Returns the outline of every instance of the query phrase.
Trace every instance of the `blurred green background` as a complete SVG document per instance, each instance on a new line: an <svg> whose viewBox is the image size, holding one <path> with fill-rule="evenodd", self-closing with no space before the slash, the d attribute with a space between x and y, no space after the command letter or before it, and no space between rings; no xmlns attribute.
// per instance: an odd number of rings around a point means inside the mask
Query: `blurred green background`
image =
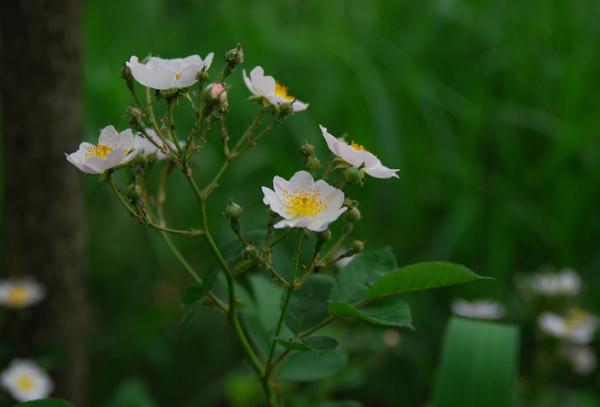
<svg viewBox="0 0 600 407"><path fill-rule="evenodd" d="M596 1L433 1L361 0L250 1L87 0L84 15L84 54L86 138L92 140L105 124L127 127L123 114L130 97L118 71L130 55L175 57L215 52L214 74L221 68L223 52L241 41L246 57L245 70L259 64L289 87L292 94L312 105L274 130L263 144L236 163L211 203L216 214L230 195L249 210L243 227L250 230L265 223L260 186L269 184L276 173L287 178L304 164L297 148L306 140L316 145L323 161L328 156L316 124L324 124L335 136L345 134L379 155L385 165L400 169L400 180L369 180L359 195L364 219L356 230L371 249L391 244L401 264L435 259L459 262L498 281L410 296L417 332L402 333L401 346L392 349L382 345L383 331L357 324L360 334L349 335L350 364L341 375L301 389L303 393L361 400L366 406L423 405L429 400L450 300L456 295L470 297L493 296L512 306L514 275L549 265L574 267L584 276L584 304L600 311L600 297L592 293L600 282L600 218L595 213L600 202L600 4ZM87 268L94 327L89 346L93 364L90 406L182 406L253 405L257 394L250 371L240 367L241 356L221 318L209 312L198 314L184 338L179 336L180 291L189 280L155 233L136 225L95 177L86 177L87 233ZM229 131L239 135L258 107L248 101L240 69L231 77ZM175 225L197 224L198 210L186 184L175 180L170 187L169 217ZM201 181L208 179L221 157L216 141L197 158L195 173ZM177 240L192 263L203 270L208 255L199 241ZM569 383L575 388L600 388L599 374ZM228 239L226 220L213 220L219 238Z"/></svg>

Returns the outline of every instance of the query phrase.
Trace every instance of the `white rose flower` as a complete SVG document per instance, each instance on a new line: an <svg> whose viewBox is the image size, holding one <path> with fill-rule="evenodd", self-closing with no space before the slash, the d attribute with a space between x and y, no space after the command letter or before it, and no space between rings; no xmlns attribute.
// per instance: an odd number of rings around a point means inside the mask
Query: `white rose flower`
<svg viewBox="0 0 600 407"><path fill-rule="evenodd" d="M152 128L146 128L145 131L146 135L152 139L153 143L149 140L143 135L139 133L135 135L135 146L138 151L138 154L147 157L153 157L159 160L163 160L168 158L168 155L167 155L157 148L157 146L164 147L165 144ZM167 139L166 143L169 149L172 151L176 149L175 144L171 141Z"/></svg>
<svg viewBox="0 0 600 407"><path fill-rule="evenodd" d="M559 295L568 296L575 296L580 292L581 282L579 275L573 270L569 268L566 268L557 273L549 272L543 272L535 274L528 280L530 288L535 292L541 295L548 296L555 296Z"/></svg>
<svg viewBox="0 0 600 407"><path fill-rule="evenodd" d="M0 304L10 308L24 308L36 304L44 298L45 294L45 290L43 286L36 281L30 278L11 278L0 281Z"/></svg>
<svg viewBox="0 0 600 407"><path fill-rule="evenodd" d="M53 384L47 373L34 362L27 360L17 360L13 361L7 369L2 372L0 380L3 386L17 401L22 402L45 398L49 396L53 389Z"/></svg>
<svg viewBox="0 0 600 407"><path fill-rule="evenodd" d="M586 375L590 374L595 370L597 363L597 358L595 352L591 347L587 346L568 345L561 348L560 352L561 356L569 362L574 372L581 375Z"/></svg>
<svg viewBox="0 0 600 407"><path fill-rule="evenodd" d="M357 168L362 167L365 172L369 175L376 178L389 178L393 177L398 178L396 173L399 169L392 169L385 167L377 157L362 146L354 142L350 144L341 139L338 139L331 135L324 126L320 125L320 128L330 150L337 156L352 166Z"/></svg>
<svg viewBox="0 0 600 407"><path fill-rule="evenodd" d="M289 95L287 88L279 83L271 76L265 76L263 68L261 66L257 66L251 70L249 77L244 69L243 74L244 80L247 87L252 94L257 97L262 97L268 100L271 105L277 106L288 103L291 104L293 111L296 112L306 110L309 105L298 100L293 96Z"/></svg>
<svg viewBox="0 0 600 407"><path fill-rule="evenodd" d="M132 56L126 64L130 70L134 79L144 86L149 88L161 90L186 88L192 86L198 81L197 76L198 72L208 70L211 66L214 54L211 52L203 59L196 55L189 56L185 58L168 59L164 59L156 57L150 57L146 63L140 63L136 56Z"/></svg>
<svg viewBox="0 0 600 407"><path fill-rule="evenodd" d="M502 318L505 314L506 311L503 305L493 301L483 299L481 300L467 301L463 299L458 299L453 302L451 307L453 312L458 315L468 318L491 320L496 320Z"/></svg>
<svg viewBox="0 0 600 407"><path fill-rule="evenodd" d="M550 336L572 343L580 345L587 344L591 342L598 327L599 321L597 317L581 309L572 309L567 312L565 317L549 312L542 313L538 319L538 324L541 331Z"/></svg>
<svg viewBox="0 0 600 407"><path fill-rule="evenodd" d="M107 126L101 130L99 138L99 143L95 145L85 142L81 143L77 151L70 154L66 154L67 160L83 172L90 174L101 174L109 169L126 164L135 158L138 152L136 148L134 135L131 129L127 129L120 133L112 126Z"/></svg>
<svg viewBox="0 0 600 407"><path fill-rule="evenodd" d="M331 186L323 180L314 181L313 177L306 171L297 171L289 181L275 175L273 182L274 190L265 187L261 188L264 194L263 202L284 219L273 226L276 228L295 227L307 229L318 232L323 231L344 212L348 209L342 206L345 198L343 191Z"/></svg>

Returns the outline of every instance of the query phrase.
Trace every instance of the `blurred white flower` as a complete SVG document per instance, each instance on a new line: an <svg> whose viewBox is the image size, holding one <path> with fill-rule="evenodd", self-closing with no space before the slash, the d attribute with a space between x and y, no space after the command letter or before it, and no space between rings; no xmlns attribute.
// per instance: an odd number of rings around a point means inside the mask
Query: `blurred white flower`
<svg viewBox="0 0 600 407"><path fill-rule="evenodd" d="M99 143L95 145L85 142L81 143L77 151L70 154L65 154L68 161L82 171L89 174L101 174L110 169L127 163L134 159L138 152L136 148L135 138L131 129L127 129L120 133L112 126L107 126L101 130L99 138Z"/></svg>
<svg viewBox="0 0 600 407"><path fill-rule="evenodd" d="M14 399L21 402L45 398L50 395L53 389L53 384L48 374L33 361L17 359L13 361L7 369L3 371L0 379L3 387L12 395Z"/></svg>
<svg viewBox="0 0 600 407"><path fill-rule="evenodd" d="M593 339L595 333L599 325L599 320L596 316L591 314L584 310L578 309L570 309L564 317L550 312L546 312L541 314L538 319L538 324L542 332L550 336L558 338L572 343L581 345L590 343Z"/></svg>
<svg viewBox="0 0 600 407"><path fill-rule="evenodd" d="M287 88L279 83L271 76L265 76L263 68L261 66L257 66L251 70L249 77L244 69L243 74L244 80L247 87L254 96L265 98L271 104L275 106L279 106L282 104L291 104L293 111L297 112L305 110L309 105L298 100L293 96L289 95Z"/></svg>
<svg viewBox="0 0 600 407"><path fill-rule="evenodd" d="M10 308L22 308L33 305L43 299L45 295L45 290L43 286L36 281L30 278L10 278L0 281L0 304Z"/></svg>
<svg viewBox="0 0 600 407"><path fill-rule="evenodd" d="M148 158L153 157L159 160L163 160L169 157L167 155L157 148L157 146L164 147L165 144L152 128L146 128L145 131L148 136L154 143L154 144L143 135L139 133L135 135L135 146L138 151L138 154ZM170 150L174 150L176 149L175 145L171 140L167 140L167 145Z"/></svg>
<svg viewBox="0 0 600 407"><path fill-rule="evenodd" d="M394 348L398 346L400 344L401 340L401 336L397 329L385 329L382 339L385 346L389 348Z"/></svg>
<svg viewBox="0 0 600 407"><path fill-rule="evenodd" d="M535 292L541 295L550 296L560 295L569 296L575 296L580 292L581 282L579 275L573 270L569 268L566 268L557 273L549 272L543 272L537 273L530 277L528 281L530 288Z"/></svg>
<svg viewBox="0 0 600 407"><path fill-rule="evenodd" d="M322 180L314 181L313 177L306 171L297 171L289 181L275 175L273 182L274 190L265 187L261 188L264 194L263 202L285 219L274 225L275 228L293 227L304 228L314 231L324 231L330 223L336 220L347 208L343 207L344 199L344 192L331 186Z"/></svg>
<svg viewBox="0 0 600 407"><path fill-rule="evenodd" d="M593 349L588 346L583 346L569 345L561 348L560 353L570 364L575 373L582 375L587 375L591 373L595 370L597 363L597 358Z"/></svg>
<svg viewBox="0 0 600 407"><path fill-rule="evenodd" d="M458 315L469 318L492 320L496 320L502 318L505 314L506 310L502 304L492 301L483 299L481 300L475 300L470 302L463 299L455 299L451 306L453 312Z"/></svg>
<svg viewBox="0 0 600 407"><path fill-rule="evenodd" d="M140 63L136 56L132 56L126 64L135 79L141 84L149 88L161 90L186 88L192 86L198 81L197 76L199 72L208 70L211 66L214 54L211 52L203 59L196 55L189 56L185 58L168 59L164 59L156 57L150 57L146 63Z"/></svg>
<svg viewBox="0 0 600 407"><path fill-rule="evenodd" d="M358 168L362 167L366 173L375 178L389 178L393 177L398 178L396 173L399 169L392 169L385 167L377 157L369 151L365 150L363 146L353 142L349 144L342 139L338 139L328 132L324 126L320 125L320 128L329 148L335 155L354 167Z"/></svg>

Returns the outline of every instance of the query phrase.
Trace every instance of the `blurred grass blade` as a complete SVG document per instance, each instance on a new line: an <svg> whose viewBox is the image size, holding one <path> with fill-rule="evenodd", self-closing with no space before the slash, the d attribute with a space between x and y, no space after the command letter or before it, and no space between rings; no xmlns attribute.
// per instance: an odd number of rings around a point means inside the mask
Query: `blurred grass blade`
<svg viewBox="0 0 600 407"><path fill-rule="evenodd" d="M458 284L487 278L479 276L469 269L461 265L445 262L426 262L411 265L395 270L385 275L376 281L366 292L365 298L370 299L414 291L434 288Z"/></svg>
<svg viewBox="0 0 600 407"><path fill-rule="evenodd" d="M442 360L438 372L432 407L460 407L469 406L508 407L514 405L514 400L519 340L519 334L517 328L510 325L456 318L452 318L445 334Z"/></svg>

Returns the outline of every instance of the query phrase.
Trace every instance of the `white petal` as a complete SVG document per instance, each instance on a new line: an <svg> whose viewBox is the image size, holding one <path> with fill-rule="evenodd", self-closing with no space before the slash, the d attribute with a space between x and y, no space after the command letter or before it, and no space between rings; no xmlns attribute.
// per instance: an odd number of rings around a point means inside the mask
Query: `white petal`
<svg viewBox="0 0 600 407"><path fill-rule="evenodd" d="M281 216L286 218L288 217L285 210L284 206L280 199L274 191L266 187L262 187L262 191L264 195L263 202L271 208L275 212Z"/></svg>
<svg viewBox="0 0 600 407"><path fill-rule="evenodd" d="M250 73L250 77L252 85L257 95L262 96L268 96L273 94L275 90L276 80L271 76L265 76L264 73L263 68L257 65Z"/></svg>
<svg viewBox="0 0 600 407"><path fill-rule="evenodd" d="M99 137L99 144L110 146L112 147L116 145L118 141L119 135L118 131L116 130L114 126L110 125L101 129Z"/></svg>
<svg viewBox="0 0 600 407"><path fill-rule="evenodd" d="M309 104L297 100L292 103L292 108L294 112L298 112L306 110L308 108Z"/></svg>
<svg viewBox="0 0 600 407"><path fill-rule="evenodd" d="M390 178L395 177L393 178L398 178L397 172L400 170L396 169L391 169L381 165L379 167L365 168L364 171L369 175L375 178L383 179Z"/></svg>
<svg viewBox="0 0 600 407"><path fill-rule="evenodd" d="M214 54L215 53L211 52L204 58L203 63L204 68L202 69L207 70L211 67L213 60Z"/></svg>
<svg viewBox="0 0 600 407"><path fill-rule="evenodd" d="M307 191L313 189L315 183L313 178L311 174L306 171L302 170L295 173L289 181L289 185L291 190L300 190Z"/></svg>

